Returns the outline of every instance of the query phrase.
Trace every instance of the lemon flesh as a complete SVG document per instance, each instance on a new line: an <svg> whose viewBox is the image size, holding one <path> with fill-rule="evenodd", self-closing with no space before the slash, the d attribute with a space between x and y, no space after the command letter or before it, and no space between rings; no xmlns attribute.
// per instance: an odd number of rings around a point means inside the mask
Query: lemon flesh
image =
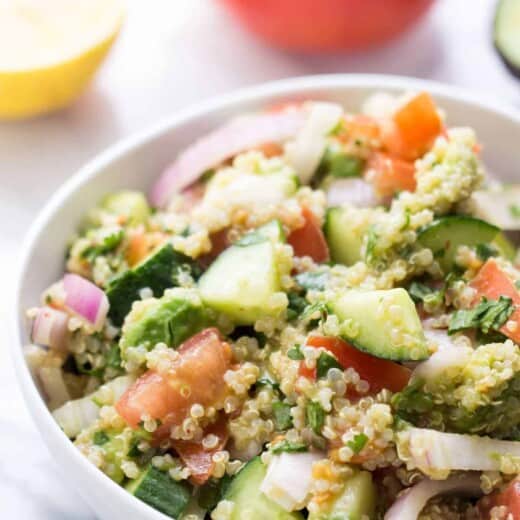
<svg viewBox="0 0 520 520"><path fill-rule="evenodd" d="M0 118L11 119L33 116L49 112L68 105L80 94L101 63L118 34L124 15L123 0L0 0Z"/></svg>

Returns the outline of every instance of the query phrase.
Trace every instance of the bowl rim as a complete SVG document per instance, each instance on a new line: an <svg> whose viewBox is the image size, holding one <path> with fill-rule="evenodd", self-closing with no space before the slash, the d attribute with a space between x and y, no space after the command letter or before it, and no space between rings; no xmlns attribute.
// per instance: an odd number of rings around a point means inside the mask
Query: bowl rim
<svg viewBox="0 0 520 520"><path fill-rule="evenodd" d="M520 112L506 103L489 97L484 93L475 93L457 86L448 85L435 81L395 75L375 74L325 74L284 79L243 88L199 102L194 102L187 108L179 110L146 128L120 140L92 158L57 189L37 214L23 240L20 250L21 259L16 274L14 289L14 304L7 318L11 341L8 348L14 365L17 381L30 414L46 446L52 454L49 444L61 444L66 455L78 471L86 473L85 477L96 480L110 492L120 495L118 499L130 510L144 518L162 520L169 518L132 496L123 488L114 482L88 460L63 433L46 407L34 382L23 354L24 343L20 333L23 310L20 306L20 294L35 242L55 213L71 194L79 190L102 171L105 166L137 147L145 144L171 131L176 127L208 112L225 109L237 104L256 101L260 104L264 98L275 95L297 95L301 92L316 89L325 92L332 88L364 88L383 91L387 89L421 90L490 111L510 120L520 128ZM74 477L72 484L78 489L78 478Z"/></svg>

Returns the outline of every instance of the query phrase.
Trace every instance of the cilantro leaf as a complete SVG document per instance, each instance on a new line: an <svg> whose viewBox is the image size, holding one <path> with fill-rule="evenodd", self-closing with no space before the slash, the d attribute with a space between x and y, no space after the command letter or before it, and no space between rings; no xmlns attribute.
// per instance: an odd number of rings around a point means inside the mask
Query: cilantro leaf
<svg viewBox="0 0 520 520"><path fill-rule="evenodd" d="M120 229L104 237L100 244L92 245L85 248L80 254L81 258L92 261L98 256L104 255L110 252L116 248L121 242L124 236L124 233L122 229Z"/></svg>
<svg viewBox="0 0 520 520"><path fill-rule="evenodd" d="M292 427L293 423L291 412L291 404L279 401L278 401L273 403L272 407L274 419L275 426L277 430L285 430Z"/></svg>
<svg viewBox="0 0 520 520"><path fill-rule="evenodd" d="M306 407L306 419L307 423L316 434L320 435L325 421L325 411L319 403L310 400Z"/></svg>
<svg viewBox="0 0 520 520"><path fill-rule="evenodd" d="M300 345L295 345L295 346L287 351L287 356L292 360L303 360L304 356L302 352L301 353L301 349Z"/></svg>
<svg viewBox="0 0 520 520"><path fill-rule="evenodd" d="M322 378L327 376L328 371L332 368L337 368L343 371L343 368L337 360L332 356L324 352L322 352L319 357L316 364L317 371L316 372L318 378Z"/></svg>

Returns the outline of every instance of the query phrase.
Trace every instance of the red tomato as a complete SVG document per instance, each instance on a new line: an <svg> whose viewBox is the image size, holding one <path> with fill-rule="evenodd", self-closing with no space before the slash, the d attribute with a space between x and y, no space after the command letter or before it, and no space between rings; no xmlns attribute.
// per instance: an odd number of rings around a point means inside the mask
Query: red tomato
<svg viewBox="0 0 520 520"><path fill-rule="evenodd" d="M517 343L520 343L520 295L513 282L505 272L501 270L494 259L489 259L482 267L477 275L470 284L477 292L475 300L475 305L481 301L483 296L489 299L498 300L500 296L508 297L512 299L515 309L507 321L514 321L517 325L517 329L513 331L508 330L505 324L499 331Z"/></svg>
<svg viewBox="0 0 520 520"><path fill-rule="evenodd" d="M402 390L407 384L411 375L411 371L407 368L394 362L378 358L365 353L353 347L341 339L333 337L315 336L310 336L307 340L306 345L317 348L321 347L327 350L333 354L344 369L351 367L357 372L362 379L367 381L370 385L370 393L375 394L385 388L395 392ZM310 372L305 372L306 366L302 374L301 370L299 375L306 375ZM310 375L315 378L317 373L314 370ZM302 361L301 365L305 365Z"/></svg>
<svg viewBox="0 0 520 520"><path fill-rule="evenodd" d="M429 8L434 0L222 0L248 29L272 45L286 49L309 52L317 52L360 49L384 43L396 37L412 26Z"/></svg>
<svg viewBox="0 0 520 520"><path fill-rule="evenodd" d="M179 424L185 417L192 404L198 403L204 406L212 405L223 397L226 388L223 381L224 374L231 366L231 350L229 345L223 341L218 330L214 328L209 328L197 334L182 344L178 350L180 355L165 374L150 370L140 377L123 395L116 404L116 410L131 427L137 427L144 414L161 421L161 425L154 434L155 440L167 438L172 425Z"/></svg>
<svg viewBox="0 0 520 520"><path fill-rule="evenodd" d="M415 172L415 168L413 163L381 153L377 152L372 155L368 165L369 170L373 172L373 176L369 179L373 184L376 191L381 197L390 197L400 191L415 191L416 185Z"/></svg>
<svg viewBox="0 0 520 520"><path fill-rule="evenodd" d="M369 141L373 141L379 139L381 130L378 121L371 117L363 114L359 114L357 115L348 115L344 120L343 128L338 135L338 137L341 141L346 142L361 140L362 142Z"/></svg>
<svg viewBox="0 0 520 520"><path fill-rule="evenodd" d="M496 506L505 506L507 509L504 518L511 520L520 520L520 478L517 478L511 481L503 491L496 491L491 494L480 499L478 503L478 507L479 517L483 520L490 520L490 510Z"/></svg>
<svg viewBox="0 0 520 520"><path fill-rule="evenodd" d="M173 441L173 448L191 472L190 481L196 485L203 485L210 477L214 464L212 457L216 452L222 450L226 444L228 439L227 422L226 416L222 415L216 422L208 427L204 432L204 436L211 434L216 436L218 440L216 446L210 449L205 449L201 442L178 440Z"/></svg>
<svg viewBox="0 0 520 520"><path fill-rule="evenodd" d="M382 144L391 155L410 160L414 160L423 155L432 145L435 138L443 132L442 122L438 114L433 100L428 93L423 92L412 98L397 110L390 121L382 125Z"/></svg>
<svg viewBox="0 0 520 520"><path fill-rule="evenodd" d="M305 221L303 226L291 232L286 241L293 247L295 256L310 256L318 264L329 260L329 252L327 243L317 218L307 207L302 207L302 215Z"/></svg>

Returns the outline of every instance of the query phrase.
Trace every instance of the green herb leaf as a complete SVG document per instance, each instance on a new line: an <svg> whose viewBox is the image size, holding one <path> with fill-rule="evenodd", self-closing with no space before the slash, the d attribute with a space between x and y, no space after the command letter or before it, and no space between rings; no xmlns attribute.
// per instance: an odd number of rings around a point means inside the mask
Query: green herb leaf
<svg viewBox="0 0 520 520"><path fill-rule="evenodd" d="M283 452L295 453L296 452L308 452L308 447L303 443L292 443L286 440L284 440L274 445L271 449L273 454L279 454Z"/></svg>
<svg viewBox="0 0 520 520"><path fill-rule="evenodd" d="M122 229L108 235L104 238L100 244L92 245L85 248L80 254L81 258L87 259L92 262L97 256L105 255L115 249L121 242L124 236L124 232Z"/></svg>
<svg viewBox="0 0 520 520"><path fill-rule="evenodd" d="M304 356L299 345L297 345L287 351L287 356L292 360L303 360Z"/></svg>
<svg viewBox="0 0 520 520"><path fill-rule="evenodd" d="M347 442L348 448L349 446L354 453L354 454L358 454L365 446L368 441L368 437L363 433L359 433L354 436L353 440Z"/></svg>
<svg viewBox="0 0 520 520"><path fill-rule="evenodd" d="M312 429L316 434L320 435L325 421L325 411L319 403L310 400L306 407L306 417L307 423Z"/></svg>
<svg viewBox="0 0 520 520"><path fill-rule="evenodd" d="M520 205L516 204L513 204L509 206L509 208L510 214L515 218L520 218Z"/></svg>
<svg viewBox="0 0 520 520"><path fill-rule="evenodd" d="M343 368L337 360L332 356L324 352L322 352L318 358L316 365L317 370L316 373L318 378L322 378L327 376L328 371L332 368L337 368L343 371Z"/></svg>
<svg viewBox="0 0 520 520"><path fill-rule="evenodd" d="M424 301L425 297L433 293L434 289L426 285L419 282L413 281L410 285L408 292L412 299L416 302L420 302Z"/></svg>
<svg viewBox="0 0 520 520"><path fill-rule="evenodd" d="M110 439L106 432L101 430L102 431L95 431L93 437L93 441L94 445L98 445L99 446L104 444L108 442Z"/></svg>
<svg viewBox="0 0 520 520"><path fill-rule="evenodd" d="M261 378L256 381L256 386L266 386L271 387L274 391L279 392L280 390L280 386L278 383L271 380L267 378Z"/></svg>
<svg viewBox="0 0 520 520"><path fill-rule="evenodd" d="M374 225L371 225L368 230L367 235L367 240L365 254L365 258L366 262L370 265L374 262L375 258L375 251L378 239L378 234L376 233Z"/></svg>
<svg viewBox="0 0 520 520"><path fill-rule="evenodd" d="M275 426L278 431L286 430L292 427L293 423L291 412L291 405L288 403L278 401L274 402L272 406Z"/></svg>
<svg viewBox="0 0 520 520"><path fill-rule="evenodd" d="M324 291L328 277L328 274L324 272L306 272L298 274L294 277L299 285L306 290L311 290Z"/></svg>
<svg viewBox="0 0 520 520"><path fill-rule="evenodd" d="M498 255L498 251L494 246L484 243L480 243L482 244L477 244L476 249L476 253L479 258L483 261L485 261L491 257L496 256Z"/></svg>
<svg viewBox="0 0 520 520"><path fill-rule="evenodd" d="M514 308L511 298L500 296L499 300L489 300L485 298L473 309L455 311L451 318L449 326L448 333L452 334L461 330L473 328L477 328L487 334L491 331L498 331L507 320L512 313Z"/></svg>
<svg viewBox="0 0 520 520"><path fill-rule="evenodd" d="M286 294L288 298L287 319L290 321L294 320L303 313L307 306L307 302L305 298L296 292L290 292Z"/></svg>

